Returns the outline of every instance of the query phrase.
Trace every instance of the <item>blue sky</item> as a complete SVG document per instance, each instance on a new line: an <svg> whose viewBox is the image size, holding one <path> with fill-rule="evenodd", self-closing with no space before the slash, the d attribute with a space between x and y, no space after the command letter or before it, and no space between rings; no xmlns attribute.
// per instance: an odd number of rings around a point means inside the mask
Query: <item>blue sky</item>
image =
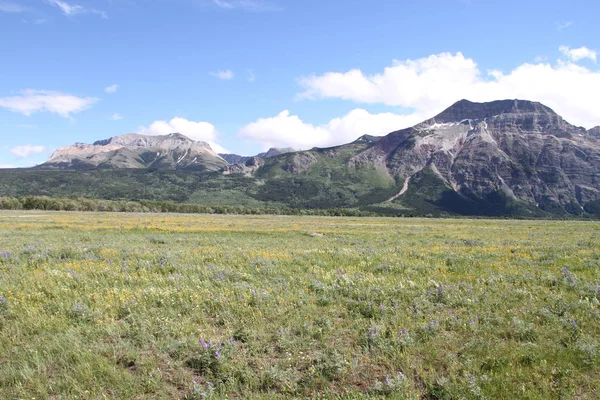
<svg viewBox="0 0 600 400"><path fill-rule="evenodd" d="M600 124L600 110L597 106L600 89L599 55L600 45L600 1L527 0L494 2L478 0L135 0L0 0L0 104L0 166L30 166L44 161L54 149L78 142L89 142L129 132L160 134L175 130L236 153L254 154L273 145L306 148L344 143L366 133L382 135L430 117L461 98L483 101L505 98L522 98L545 102L572 123L590 128Z"/></svg>

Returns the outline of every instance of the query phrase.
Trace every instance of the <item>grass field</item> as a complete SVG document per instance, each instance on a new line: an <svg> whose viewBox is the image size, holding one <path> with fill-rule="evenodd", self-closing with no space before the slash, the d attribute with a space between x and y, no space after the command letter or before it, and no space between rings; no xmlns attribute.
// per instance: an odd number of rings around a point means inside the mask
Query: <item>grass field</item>
<svg viewBox="0 0 600 400"><path fill-rule="evenodd" d="M0 212L0 399L213 399L330 398L518 399L597 398L600 391L600 225L595 222L566 222L242 216Z"/></svg>

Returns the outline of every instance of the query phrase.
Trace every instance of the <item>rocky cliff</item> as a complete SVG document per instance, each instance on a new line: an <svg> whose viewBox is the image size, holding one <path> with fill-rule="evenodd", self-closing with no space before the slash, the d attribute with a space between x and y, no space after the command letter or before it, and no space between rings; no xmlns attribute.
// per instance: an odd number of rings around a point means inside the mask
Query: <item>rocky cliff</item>
<svg viewBox="0 0 600 400"><path fill-rule="evenodd" d="M129 134L117 136L90 144L79 143L56 150L46 162L37 168L43 169L112 169L135 168L188 170L192 171L217 170L227 165L226 161L213 151L208 143L196 141L178 133L161 136L151 136L136 134Z"/></svg>

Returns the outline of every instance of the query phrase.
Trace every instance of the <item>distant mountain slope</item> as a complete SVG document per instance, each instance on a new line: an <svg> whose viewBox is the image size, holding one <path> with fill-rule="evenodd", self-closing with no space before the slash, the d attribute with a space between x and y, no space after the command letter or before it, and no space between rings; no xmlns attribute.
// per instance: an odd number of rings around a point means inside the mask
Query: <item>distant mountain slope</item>
<svg viewBox="0 0 600 400"><path fill-rule="evenodd" d="M226 161L213 151L208 143L195 141L181 134L174 133L169 135L159 136L151 136L136 134L129 134L117 136L90 144L77 143L73 145L56 150L48 160L36 168L43 169L73 169L77 170L100 169L146 168L153 169L172 169L192 171L217 170L227 165Z"/></svg>
<svg viewBox="0 0 600 400"><path fill-rule="evenodd" d="M254 172L258 177L283 178L292 174L309 176L314 174L326 179L340 180L340 174L347 177L363 171L371 171L394 182L397 194L384 204L378 206L414 209L433 212L442 211L463 214L481 211L487 214L500 214L512 212L531 214L541 210L557 214L583 214L586 205L600 199L600 150L596 138L598 128L589 131L569 124L552 110L542 104L528 101L508 100L485 103L475 103L464 100L453 105L435 117L411 128L394 132L376 141L357 141L324 153L318 149L277 157ZM338 157L334 154L353 153L349 158ZM330 167L324 168L322 160L325 154ZM360 182L374 184L373 175L370 180ZM337 171L337 178L332 178L331 171ZM365 148L355 148L361 142ZM381 180L380 190L386 186Z"/></svg>
<svg viewBox="0 0 600 400"><path fill-rule="evenodd" d="M273 156L279 149L230 165L207 145L176 134L159 137L125 135L87 145L77 144L57 151L40 169L17 171L4 170L0 177L0 195L88 196L115 199L163 199L206 204L239 204L255 206L273 205L300 208L355 208L387 214L521 216L531 217L600 215L600 126L589 130L569 124L551 109L539 103L519 100L505 100L478 104L463 99L432 118L413 127L393 132L383 137L363 136L349 144L328 148L289 152ZM66 172L61 169L87 170L91 173ZM136 184L139 178L148 184Z"/></svg>
<svg viewBox="0 0 600 400"><path fill-rule="evenodd" d="M290 147L285 148L271 148L266 152L260 153L255 156L243 156L235 154L219 154L222 158L226 160L230 164L243 164L255 157L258 157L263 159L273 157L279 155L299 151Z"/></svg>

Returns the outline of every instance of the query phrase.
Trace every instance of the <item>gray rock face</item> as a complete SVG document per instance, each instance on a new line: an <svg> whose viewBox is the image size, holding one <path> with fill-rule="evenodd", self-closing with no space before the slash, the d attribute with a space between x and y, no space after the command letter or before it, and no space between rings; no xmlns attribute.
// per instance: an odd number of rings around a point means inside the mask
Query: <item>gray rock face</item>
<svg viewBox="0 0 600 400"><path fill-rule="evenodd" d="M252 158L252 156L244 156L235 154L219 153L219 156L225 160L230 164L242 164L246 162L248 160Z"/></svg>
<svg viewBox="0 0 600 400"><path fill-rule="evenodd" d="M264 160L261 158L256 156L254 157L250 157L243 163L239 163L231 165L225 166L222 170L223 175L242 174L248 176L252 176L253 173L264 164Z"/></svg>
<svg viewBox="0 0 600 400"><path fill-rule="evenodd" d="M589 131L569 124L549 108L539 103L516 100L508 100L485 103L473 103L463 99L433 118L411 128L391 133L377 142L374 146L356 155L350 164L357 165L372 164L385 165L390 174L404 180L427 168L431 168L449 187L460 194L484 198L491 193L501 191L513 198L548 208L556 206L575 212L588 202L600 198L600 148L597 141L592 139L598 134L598 127Z"/></svg>
<svg viewBox="0 0 600 400"><path fill-rule="evenodd" d="M280 155L296 152L299 151L295 149L290 147L285 147L287 148L270 148L267 152L259 153L257 156L264 159L274 157Z"/></svg>
<svg viewBox="0 0 600 400"><path fill-rule="evenodd" d="M258 157L264 159L274 157L280 155L294 152L299 151L290 147L285 148L271 148L266 152L260 153L255 156L243 156L235 154L219 154L222 158L226 160L230 164L243 164L254 157Z"/></svg>
<svg viewBox="0 0 600 400"><path fill-rule="evenodd" d="M114 137L91 144L78 143L56 150L46 162L37 168L44 169L108 169L131 168L174 169L195 171L210 170L217 170L228 164L213 151L208 143L191 140L187 137L178 133L161 136L151 136L136 134L128 134Z"/></svg>

